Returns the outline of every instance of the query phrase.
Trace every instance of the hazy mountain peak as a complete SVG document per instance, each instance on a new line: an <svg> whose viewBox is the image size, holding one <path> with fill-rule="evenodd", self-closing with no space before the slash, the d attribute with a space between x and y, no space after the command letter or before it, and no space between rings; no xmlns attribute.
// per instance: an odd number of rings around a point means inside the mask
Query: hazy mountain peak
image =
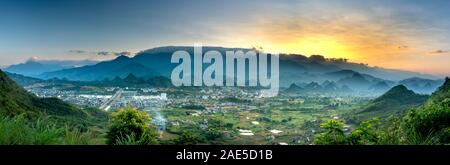
<svg viewBox="0 0 450 165"><path fill-rule="evenodd" d="M446 77L444 81L443 87L450 88L450 78L448 77Z"/></svg>
<svg viewBox="0 0 450 165"><path fill-rule="evenodd" d="M299 91L297 90L302 90L302 88L296 84L294 83L292 83L287 90L288 92Z"/></svg>
<svg viewBox="0 0 450 165"><path fill-rule="evenodd" d="M413 107L421 105L427 99L427 95L423 95L417 94L412 91L408 89L403 85L397 85L385 93L381 96L369 102L366 106L359 110L355 111L353 118L357 118L361 121L367 120L371 118L379 117L386 117L391 115L395 113L403 113Z"/></svg>
<svg viewBox="0 0 450 165"><path fill-rule="evenodd" d="M450 98L450 80L447 76L442 86L439 87L437 91L436 91L431 95L429 100L428 101L429 103L436 102L440 102L446 99Z"/></svg>
<svg viewBox="0 0 450 165"><path fill-rule="evenodd" d="M409 93L414 93L414 92L408 89L403 85L399 85L392 87L390 90L385 93L386 94L395 94L408 92Z"/></svg>
<svg viewBox="0 0 450 165"><path fill-rule="evenodd" d="M56 71L64 69L68 69L82 66L95 64L97 63L96 61L86 60L79 60L81 61L75 60L40 60L37 58L30 58L30 59L26 61L23 63L12 65L5 68L3 69L6 71L27 76L36 76L45 72L49 72Z"/></svg>
<svg viewBox="0 0 450 165"><path fill-rule="evenodd" d="M117 57L116 60L126 60L130 59L130 57L125 55L121 55Z"/></svg>

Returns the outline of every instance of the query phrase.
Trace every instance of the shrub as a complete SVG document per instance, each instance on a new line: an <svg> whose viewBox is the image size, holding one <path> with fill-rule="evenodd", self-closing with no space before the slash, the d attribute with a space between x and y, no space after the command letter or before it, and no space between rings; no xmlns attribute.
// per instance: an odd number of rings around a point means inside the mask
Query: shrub
<svg viewBox="0 0 450 165"><path fill-rule="evenodd" d="M127 107L113 113L110 127L107 136L108 140L108 144L128 144L123 141L133 141L140 145L157 144L157 140L156 139L157 135L156 126L150 125L151 117L148 113L140 111L136 109L131 107Z"/></svg>
<svg viewBox="0 0 450 165"><path fill-rule="evenodd" d="M343 127L344 124L341 120L329 120L321 124L321 126L324 130L316 136L314 143L316 144L329 145L364 145L379 144L382 136L381 132L379 131L380 121L376 119L369 120L361 123L359 127L358 127L348 135L344 134Z"/></svg>
<svg viewBox="0 0 450 165"><path fill-rule="evenodd" d="M347 140L344 133L343 128L344 125L342 121L338 120L328 120L320 125L320 127L324 129L324 131L316 136L315 141L316 144L342 144L346 144L347 142Z"/></svg>
<svg viewBox="0 0 450 165"><path fill-rule="evenodd" d="M403 127L407 133L407 137L410 143L417 144L446 144L450 143L450 139L448 138L450 135L448 129L450 129L450 99L446 99L440 103L431 103L420 108L413 110L405 117Z"/></svg>
<svg viewBox="0 0 450 165"><path fill-rule="evenodd" d="M178 145L194 145L199 143L203 141L202 140L200 136L191 131L184 131L178 138L174 140L174 143Z"/></svg>
<svg viewBox="0 0 450 165"><path fill-rule="evenodd" d="M375 118L375 119L370 120L362 122L359 127L354 130L351 134L349 138L349 142L350 144L361 145L374 144L378 144L379 142L380 137L380 133L377 129L380 124L381 124L379 120Z"/></svg>

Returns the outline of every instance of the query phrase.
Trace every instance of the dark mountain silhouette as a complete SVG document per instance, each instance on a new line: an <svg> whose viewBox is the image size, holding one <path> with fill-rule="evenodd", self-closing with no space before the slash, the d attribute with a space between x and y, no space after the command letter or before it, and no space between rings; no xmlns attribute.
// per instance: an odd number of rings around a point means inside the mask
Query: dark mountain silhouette
<svg viewBox="0 0 450 165"><path fill-rule="evenodd" d="M128 76L123 79L123 81L129 83L136 84L140 83L142 79L140 79L133 74L129 74Z"/></svg>
<svg viewBox="0 0 450 165"><path fill-rule="evenodd" d="M77 61L63 60L39 60L31 59L23 63L9 66L3 69L8 72L13 73L19 74L27 76L36 76L45 72L57 71L57 70L74 68L77 67L88 65L92 65L97 63L96 61L86 60Z"/></svg>
<svg viewBox="0 0 450 165"><path fill-rule="evenodd" d="M361 91L363 90L367 90L372 84L369 80L365 79L364 76L358 73L355 73L350 77L343 78L337 81L338 84L341 85L345 85L352 89Z"/></svg>
<svg viewBox="0 0 450 165"><path fill-rule="evenodd" d="M325 73L324 76L328 78L330 80L336 81L340 79L350 77L354 75L355 73L359 73L352 70L339 70L341 71L329 72Z"/></svg>
<svg viewBox="0 0 450 165"><path fill-rule="evenodd" d="M123 79L119 77L118 76L111 80L106 80L100 81L90 82L91 85L98 85L111 86L132 87L169 87L172 85L170 79L167 78L162 76L157 76L146 79L142 77L138 77L133 74L130 74L123 78Z"/></svg>
<svg viewBox="0 0 450 165"><path fill-rule="evenodd" d="M332 81L327 81L329 82L323 82L322 85L321 85L316 82L296 84L294 83L289 86L289 88L285 89L284 92L292 94L306 94L319 93L338 94L349 95L352 91L352 90L346 86L339 87L336 83Z"/></svg>
<svg viewBox="0 0 450 165"><path fill-rule="evenodd" d="M111 75L111 73L115 73L118 69L123 67L132 62L132 59L126 56L120 56L116 58L116 59L108 61L101 62L95 65L86 66L82 67L61 70L59 71L43 73L44 74L39 75L40 78L45 79L57 78L61 79L66 78L70 80L83 81L87 81L102 80L109 77L114 77L117 75Z"/></svg>
<svg viewBox="0 0 450 165"><path fill-rule="evenodd" d="M159 75L157 73L141 64L132 62L132 63L127 64L124 66L108 74L110 76L104 77L110 79L111 77L111 79L117 76L123 78L131 74L132 74L138 77L154 77Z"/></svg>
<svg viewBox="0 0 450 165"><path fill-rule="evenodd" d="M410 72L406 73L402 71L388 70L372 67L362 64L351 63L341 59L327 59L320 55L316 55L309 57L297 54L280 54L280 85L283 87L288 87L293 83L307 82L308 83L313 81L318 82L322 82L328 79L324 74L327 73L341 71L345 69L357 72L370 82L374 82L379 79L386 79L386 77L395 77L395 80L406 77L417 76L424 76ZM66 78L70 80L88 81L101 80L107 77L112 78L120 75L116 74L110 74L115 72L119 73L125 66L140 65L146 68L160 76L169 77L174 67L178 65L171 63L171 56L175 51L182 50L188 51L193 57L193 47L167 46L169 47L160 47L151 49L137 53L134 57L130 58L125 56L120 56L113 60L101 62L95 65L44 73L38 77L45 79L55 78ZM213 47L203 47L203 52L214 50L221 52L225 60L225 51L233 51L240 50L247 51L252 49ZM367 72L376 72L379 78L372 77ZM344 78L339 76L335 81ZM134 75L140 76L140 74L133 72ZM208 66L205 63L204 68ZM343 71L347 73L352 71ZM390 76L394 74L397 76ZM353 87L349 85L350 89ZM377 71L371 71L375 69Z"/></svg>
<svg viewBox="0 0 450 165"><path fill-rule="evenodd" d="M35 61L30 60L26 62L21 64L13 65L10 66L4 69L4 70L12 73L16 73L26 75L36 75L45 72L59 70L64 68L61 68L61 67L53 65L46 65L39 63Z"/></svg>
<svg viewBox="0 0 450 165"><path fill-rule="evenodd" d="M381 96L375 99L370 102L364 107L360 109L355 111L351 116L351 118L357 121L362 121L377 117L382 118L387 117L394 114L402 114L411 108L416 107L424 103L428 96L424 95L417 94L402 85L399 85L392 88Z"/></svg>
<svg viewBox="0 0 450 165"><path fill-rule="evenodd" d="M287 92L296 92L303 91L303 88L299 86L294 83L292 84L291 84L289 88L286 89Z"/></svg>
<svg viewBox="0 0 450 165"><path fill-rule="evenodd" d="M326 80L320 84L322 85L320 86L326 86L331 83L335 81L332 81Z"/></svg>
<svg viewBox="0 0 450 165"><path fill-rule="evenodd" d="M309 92L313 92L317 93L318 92L322 92L324 91L323 87L316 82L312 82L303 87L304 89L304 91Z"/></svg>

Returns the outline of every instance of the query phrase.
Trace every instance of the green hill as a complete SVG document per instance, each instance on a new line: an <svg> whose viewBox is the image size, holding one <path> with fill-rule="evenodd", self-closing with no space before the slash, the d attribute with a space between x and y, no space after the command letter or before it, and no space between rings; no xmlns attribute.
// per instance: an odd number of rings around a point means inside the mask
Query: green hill
<svg viewBox="0 0 450 165"><path fill-rule="evenodd" d="M406 132L410 135L408 136L413 138L415 142L421 144L450 144L450 79L446 78L444 83L438 90L433 93L423 106L415 109L406 115L404 127L406 128Z"/></svg>
<svg viewBox="0 0 450 165"><path fill-rule="evenodd" d="M399 85L392 88L381 96L375 99L370 102L365 106L358 110L350 114L349 118L356 122L362 121L377 117L378 118L382 118L387 117L391 115L398 114L402 114L406 111L413 107L419 106L425 102L428 96L414 93L413 91L409 90L403 85Z"/></svg>
<svg viewBox="0 0 450 165"><path fill-rule="evenodd" d="M427 105L439 103L447 99L450 99L450 79L447 77L445 80L444 84L440 87L439 86L438 90L433 93L427 101L425 105Z"/></svg>
<svg viewBox="0 0 450 165"><path fill-rule="evenodd" d="M70 104L66 103L59 99L55 98L39 98L20 87L2 71L0 69L0 115L11 116L15 116L21 114L23 114L29 118L33 118L42 116L46 116L55 119L59 122L67 124L84 125L95 125L99 122L106 122L108 114L97 109L90 108L86 109L82 109Z"/></svg>

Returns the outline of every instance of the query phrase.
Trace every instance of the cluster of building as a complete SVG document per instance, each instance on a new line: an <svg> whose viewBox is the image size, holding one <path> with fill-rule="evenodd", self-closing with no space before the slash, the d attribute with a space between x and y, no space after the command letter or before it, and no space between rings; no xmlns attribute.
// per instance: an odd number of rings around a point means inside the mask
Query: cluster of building
<svg viewBox="0 0 450 165"><path fill-rule="evenodd" d="M137 89L131 90L128 88L108 87L103 89L104 93L102 94L86 94L79 91L73 90L64 90L56 88L44 88L41 87L37 88L25 88L30 92L34 94L39 97L55 97L65 101L71 103L78 105L83 105L93 107L97 107L104 110L109 110L112 108L118 108L126 106L131 106L139 108L153 107L153 106L162 104L168 99L167 94L162 92L160 93L155 89L148 88L142 89Z"/></svg>

